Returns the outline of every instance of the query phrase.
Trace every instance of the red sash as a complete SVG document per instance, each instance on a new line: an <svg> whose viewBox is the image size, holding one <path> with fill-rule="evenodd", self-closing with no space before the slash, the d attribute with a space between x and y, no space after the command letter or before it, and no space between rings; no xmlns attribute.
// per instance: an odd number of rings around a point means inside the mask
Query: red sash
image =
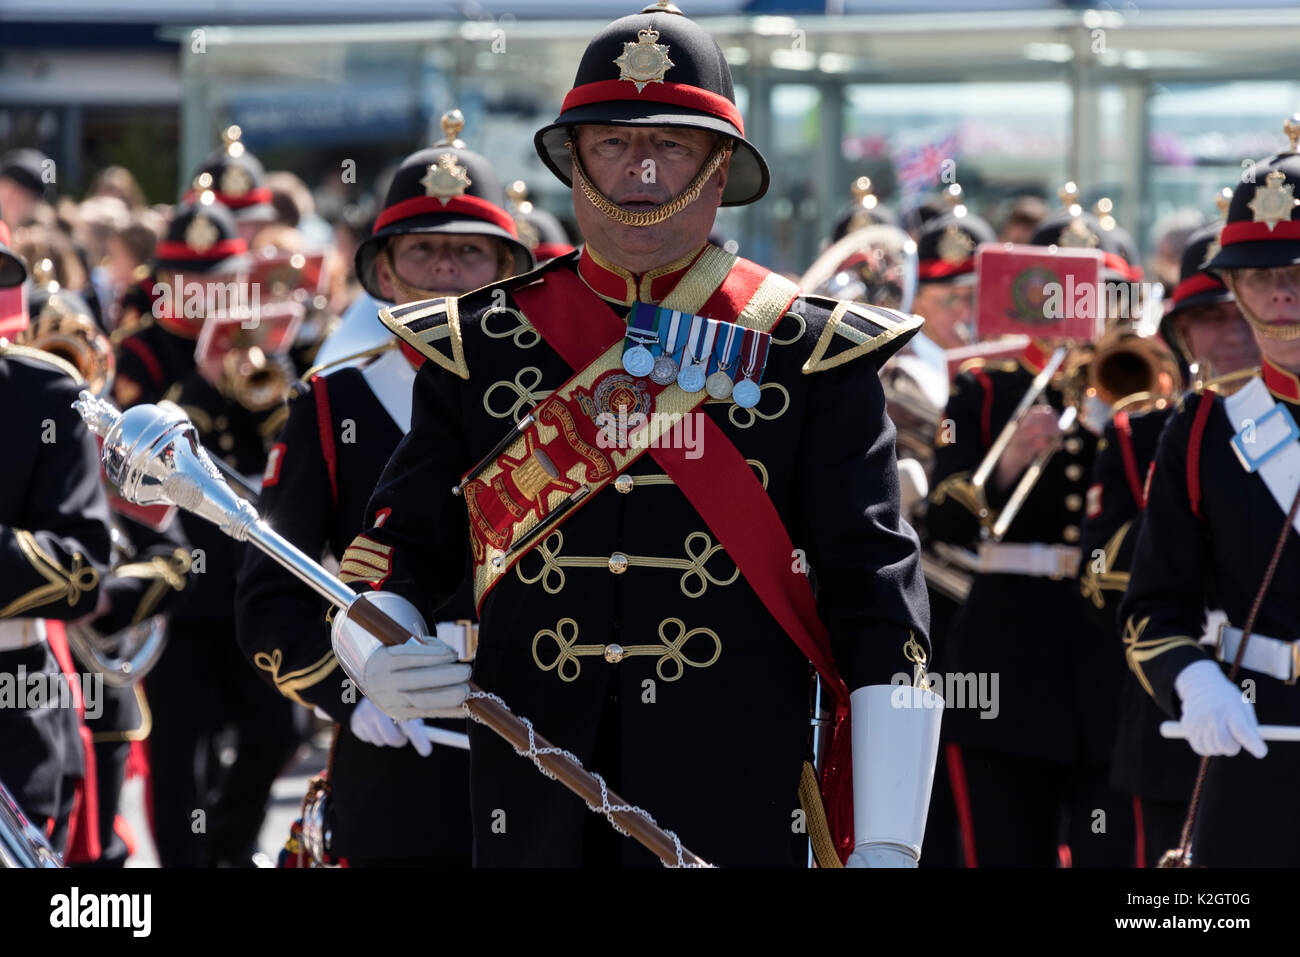
<svg viewBox="0 0 1300 957"><path fill-rule="evenodd" d="M815 599L807 576L791 571L794 546L770 498L740 452L711 418L701 415L704 430L700 446L708 452L692 460L684 449L653 447L648 450L705 521L772 616L811 661L835 698L835 722L821 783L828 825L843 860L854 848L848 690L834 663L827 630L817 615ZM515 302L548 344L576 371L584 369L625 334L626 324L574 272L554 269L545 281L513 291ZM733 322L769 271L739 259L726 280L698 313L707 317Z"/></svg>

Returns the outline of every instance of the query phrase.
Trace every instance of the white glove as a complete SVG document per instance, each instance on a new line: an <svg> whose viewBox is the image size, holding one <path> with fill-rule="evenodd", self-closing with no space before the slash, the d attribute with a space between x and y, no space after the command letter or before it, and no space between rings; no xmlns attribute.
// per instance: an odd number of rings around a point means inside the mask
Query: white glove
<svg viewBox="0 0 1300 957"><path fill-rule="evenodd" d="M468 696L472 665L458 662L458 654L443 642L426 634L427 628L417 610L401 596L387 592L370 592L358 597L375 604L414 634L426 635L396 646L386 646L345 614L335 614L332 630L332 646L344 671L380 710L395 719L427 717L461 717L464 713L461 706Z"/></svg>
<svg viewBox="0 0 1300 957"><path fill-rule="evenodd" d="M1244 699L1240 688L1228 680L1217 662L1202 659L1187 666L1176 676L1175 687L1182 704L1181 721L1189 744L1197 754L1231 756L1238 754L1243 746L1258 759L1267 754L1267 746L1260 735L1253 705Z"/></svg>
<svg viewBox="0 0 1300 957"><path fill-rule="evenodd" d="M432 754L432 745L424 730L423 722L418 719L396 721L385 714L367 698L363 698L351 714L349 724L351 732L361 741L375 746L402 747L409 741L421 757Z"/></svg>
<svg viewBox="0 0 1300 957"><path fill-rule="evenodd" d="M412 639L401 646L380 646L366 659L363 673L355 678L360 690L386 714L398 720L425 717L463 717L462 706L469 692L468 681L473 667L468 663L460 663L456 652L438 639L427 636L422 639Z"/></svg>

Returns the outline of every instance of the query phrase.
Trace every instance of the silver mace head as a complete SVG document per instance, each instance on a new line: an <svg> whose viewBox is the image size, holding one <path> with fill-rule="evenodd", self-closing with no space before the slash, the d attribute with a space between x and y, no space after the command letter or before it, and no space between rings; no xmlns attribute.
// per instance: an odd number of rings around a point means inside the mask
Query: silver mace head
<svg viewBox="0 0 1300 957"><path fill-rule="evenodd" d="M249 529L259 520L255 508L232 491L201 445L194 425L180 408L169 402L134 406L122 413L108 402L83 390L73 406L91 431L103 440L101 457L105 473L126 500L142 505L172 504L218 525L222 531L241 542L247 540Z"/></svg>

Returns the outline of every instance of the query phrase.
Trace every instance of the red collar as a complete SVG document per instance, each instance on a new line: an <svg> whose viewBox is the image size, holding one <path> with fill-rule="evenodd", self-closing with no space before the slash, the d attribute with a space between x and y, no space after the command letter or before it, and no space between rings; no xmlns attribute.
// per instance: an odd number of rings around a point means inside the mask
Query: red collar
<svg viewBox="0 0 1300 957"><path fill-rule="evenodd" d="M1036 376L1046 365L1052 354L1052 350L1046 349L1043 343L1036 339L1031 339L1029 343L1017 358L1023 366Z"/></svg>
<svg viewBox="0 0 1300 957"><path fill-rule="evenodd" d="M687 270L702 253L705 246L676 261L649 271L639 276L606 260L584 243L578 265L578 274L590 288L604 299L630 306L635 301L654 303L662 301L677 284Z"/></svg>
<svg viewBox="0 0 1300 957"><path fill-rule="evenodd" d="M1271 393L1277 398L1292 404L1300 404L1300 379L1295 374L1272 365L1266 357L1262 361L1261 371L1264 382Z"/></svg>

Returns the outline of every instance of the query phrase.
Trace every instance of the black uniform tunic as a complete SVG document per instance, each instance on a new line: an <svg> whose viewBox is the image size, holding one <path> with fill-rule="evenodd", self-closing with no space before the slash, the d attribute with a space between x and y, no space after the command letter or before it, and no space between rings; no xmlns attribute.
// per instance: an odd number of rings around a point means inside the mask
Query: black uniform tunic
<svg viewBox="0 0 1300 957"><path fill-rule="evenodd" d="M1181 713L1174 681L1185 666L1208 656L1198 641L1204 627L1205 596L1212 593L1233 627L1243 628L1286 517L1259 474L1247 473L1229 445L1235 431L1217 394L1187 395L1162 436L1151 481L1145 520L1137 541L1132 577L1120 610L1127 661L1141 684L1170 717ZM1294 783L1300 773L1300 756L1291 744L1273 743L1262 761L1243 751L1236 757L1212 759L1195 832L1194 862L1210 866L1293 866L1300 862L1300 827L1293 808ZM1254 633L1283 641L1300 640L1300 538L1292 528L1271 585L1260 607ZM1239 677L1252 682L1256 714L1261 724L1300 725L1300 694L1284 681L1243 668ZM1266 365L1264 379L1272 394L1295 417L1300 415L1300 386L1295 377ZM1211 402L1198 443L1192 439L1199 407ZM1195 447L1195 470L1189 472L1189 456Z"/></svg>
<svg viewBox="0 0 1300 957"><path fill-rule="evenodd" d="M261 552L249 548L240 574L236 605L239 644L265 680L294 701L324 709L341 727L333 761L331 852L356 864L369 860L431 858L469 864L469 753L436 744L431 755L423 758L410 746L378 747L359 740L350 732L349 717L361 697L336 662L330 643L326 602ZM313 378L307 390L291 401L289 419L273 450L258 508L263 519L310 556L341 555L361 529L365 506L402 432L371 389L360 369L346 368ZM438 617L451 620L473 616L472 597L465 595L457 608L441 610ZM465 732L464 720L435 722L440 727Z"/></svg>
<svg viewBox="0 0 1300 957"><path fill-rule="evenodd" d="M10 347L0 354L0 395L5 413L0 419L0 445L5 451L5 466L0 476L0 618L12 623L28 619L74 620L93 612L110 553L107 499L102 488L97 443L71 405L78 395L79 385L52 362L21 355L28 350ZM63 826L71 806L71 779L82 775L84 764L76 710L70 707L28 707L31 676L43 675L46 689L53 692L60 669L46 641L23 648L0 651L0 679L15 696L0 709L0 776L28 816L43 830L51 820Z"/></svg>
<svg viewBox="0 0 1300 957"><path fill-rule="evenodd" d="M809 662L763 605L696 510L647 454L631 465L628 491L605 488L534 547L484 598L474 679L594 770L625 798L644 808L707 860L724 865L802 865L807 842L796 829L797 783L808 744ZM912 634L924 645L928 617L916 535L900 517L894 439L876 369L920 324L901 324L890 335L851 307L837 311L844 328L828 321L838 302L807 296L774 327L760 403L749 411L726 399L700 406L756 471L793 542L792 570L811 569L836 662L850 690L913 672L903 650ZM387 516L358 542L391 550L384 585L430 611L460 586L467 533L466 507L449 489L513 427L530 403L570 378L573 370L513 310L509 288L580 266L576 253L529 274L461 297L455 327L421 331L429 358L416 379L412 428L389 462L367 513ZM631 841L605 845L607 828L559 785L548 781L492 732L471 724L475 865L576 865L586 861L650 863L651 856ZM622 316L633 298L659 302L680 279L687 261L640 278L596 263L584 252L579 273ZM808 362L820 341L827 359L853 348L874 361ZM612 664L606 657L611 644L644 650ZM675 654L669 644L689 634Z"/></svg>

